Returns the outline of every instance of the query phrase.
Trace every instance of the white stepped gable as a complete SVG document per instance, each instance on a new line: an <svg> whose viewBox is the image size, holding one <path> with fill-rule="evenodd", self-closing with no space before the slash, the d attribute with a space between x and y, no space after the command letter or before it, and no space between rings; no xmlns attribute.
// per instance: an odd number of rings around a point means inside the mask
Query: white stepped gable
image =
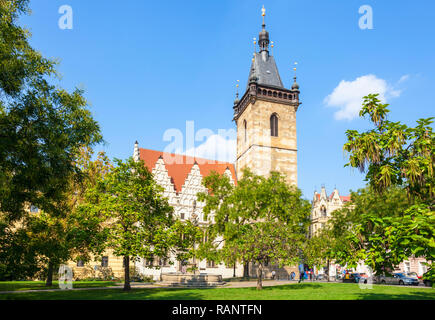
<svg viewBox="0 0 435 320"><path fill-rule="evenodd" d="M174 205L177 204L177 196L174 185L172 182L164 163L163 159L159 158L156 163L155 167L153 168L152 172L155 182L159 185L164 188L163 196L167 198L170 205Z"/></svg>
<svg viewBox="0 0 435 320"><path fill-rule="evenodd" d="M207 192L206 188L202 184L202 176L198 164L195 163L192 167L191 170L186 179L179 194L180 199L180 203L187 209L189 217L185 217L188 219L195 209L195 213L200 221L204 220L203 219L202 214L202 209L205 205L197 200L197 193L202 192Z"/></svg>

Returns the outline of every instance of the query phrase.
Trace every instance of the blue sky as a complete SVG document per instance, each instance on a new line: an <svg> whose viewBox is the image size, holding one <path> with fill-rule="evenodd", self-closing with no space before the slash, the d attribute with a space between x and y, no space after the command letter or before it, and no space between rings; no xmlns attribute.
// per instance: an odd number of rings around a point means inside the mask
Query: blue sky
<svg viewBox="0 0 435 320"><path fill-rule="evenodd" d="M232 119L235 82L239 79L242 92L246 85L253 49L252 40L261 29L261 6L265 4L267 28L275 45L273 51L283 83L288 87L292 84L292 62L297 61L302 104L297 113L298 151L298 184L307 198L311 198L314 190L324 184L330 193L335 185L343 195L364 185L363 175L344 166L347 160L342 150L346 129L364 130L369 127L367 121L352 117L352 107L361 91L379 87L391 107L390 119L412 125L418 118L434 116L433 90L435 86L434 33L435 1L368 1L364 0L294 1L219 0L209 1L155 1L131 0L124 1L82 0L32 0L32 15L21 19L33 34L31 44L46 56L59 59L60 85L70 90L77 86L84 88L93 113L100 125L107 144L101 147L112 157L125 158L132 155L134 141L138 140L141 147L163 151L169 143L162 138L167 129L176 128L184 133L187 121L194 121L195 131L205 127L217 133L218 129L236 129ZM66 4L73 8L73 30L62 30L58 27L59 7ZM373 30L360 29L358 23L361 15L357 11L364 4L373 8Z"/></svg>

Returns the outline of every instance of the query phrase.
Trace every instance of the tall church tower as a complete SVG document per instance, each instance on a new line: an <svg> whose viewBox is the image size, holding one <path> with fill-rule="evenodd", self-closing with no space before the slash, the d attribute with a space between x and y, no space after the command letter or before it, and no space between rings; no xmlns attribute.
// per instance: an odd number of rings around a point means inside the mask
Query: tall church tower
<svg viewBox="0 0 435 320"><path fill-rule="evenodd" d="M296 112L300 104L299 99L299 86L296 82L296 75L291 89L286 89L282 82L274 59L269 50L269 34L266 30L264 21L265 11L263 6L262 12L263 18L262 30L259 34L259 52L255 52L253 57L246 90L239 101L238 94L234 103L234 120L237 126L237 156L236 165L239 178L241 177L243 168L248 167L254 174L266 176L272 171L277 171L284 174L288 183L297 185L297 148L296 125Z"/></svg>

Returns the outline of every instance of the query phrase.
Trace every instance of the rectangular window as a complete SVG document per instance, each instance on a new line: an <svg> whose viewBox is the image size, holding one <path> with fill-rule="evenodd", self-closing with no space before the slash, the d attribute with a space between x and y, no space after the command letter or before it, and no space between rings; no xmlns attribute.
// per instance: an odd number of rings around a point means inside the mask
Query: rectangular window
<svg viewBox="0 0 435 320"><path fill-rule="evenodd" d="M164 259L160 258L159 261L159 266L167 266L168 265L167 260L168 259Z"/></svg>
<svg viewBox="0 0 435 320"><path fill-rule="evenodd" d="M33 213L38 213L39 212L39 208L33 205L31 205L30 208L30 212Z"/></svg>
<svg viewBox="0 0 435 320"><path fill-rule="evenodd" d="M82 260L78 260L77 263L77 267L84 267L84 262Z"/></svg>
<svg viewBox="0 0 435 320"><path fill-rule="evenodd" d="M152 255L149 260L148 258L146 261L146 266L151 266L149 267L153 266L154 258Z"/></svg>
<svg viewBox="0 0 435 320"><path fill-rule="evenodd" d="M214 268L216 267L215 262L216 261L211 260L207 260L207 267L210 268Z"/></svg>
<svg viewBox="0 0 435 320"><path fill-rule="evenodd" d="M109 259L108 256L103 256L102 259L101 263L101 267L108 267L108 263Z"/></svg>

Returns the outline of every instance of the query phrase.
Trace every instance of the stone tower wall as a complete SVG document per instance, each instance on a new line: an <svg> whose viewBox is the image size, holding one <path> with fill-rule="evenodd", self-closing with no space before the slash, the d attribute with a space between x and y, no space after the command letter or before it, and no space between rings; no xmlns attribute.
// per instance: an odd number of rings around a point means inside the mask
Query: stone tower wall
<svg viewBox="0 0 435 320"><path fill-rule="evenodd" d="M290 105L286 105L274 102L257 99L255 102L249 104L237 120L237 160L236 165L239 179L241 177L243 168L248 167L256 174L266 176L272 171L277 171L285 175L287 182L293 185L297 185L297 148L296 125L296 108ZM278 137L271 136L270 125L270 118L273 113L276 113L278 117ZM245 119L247 124L246 142L244 123Z"/></svg>

